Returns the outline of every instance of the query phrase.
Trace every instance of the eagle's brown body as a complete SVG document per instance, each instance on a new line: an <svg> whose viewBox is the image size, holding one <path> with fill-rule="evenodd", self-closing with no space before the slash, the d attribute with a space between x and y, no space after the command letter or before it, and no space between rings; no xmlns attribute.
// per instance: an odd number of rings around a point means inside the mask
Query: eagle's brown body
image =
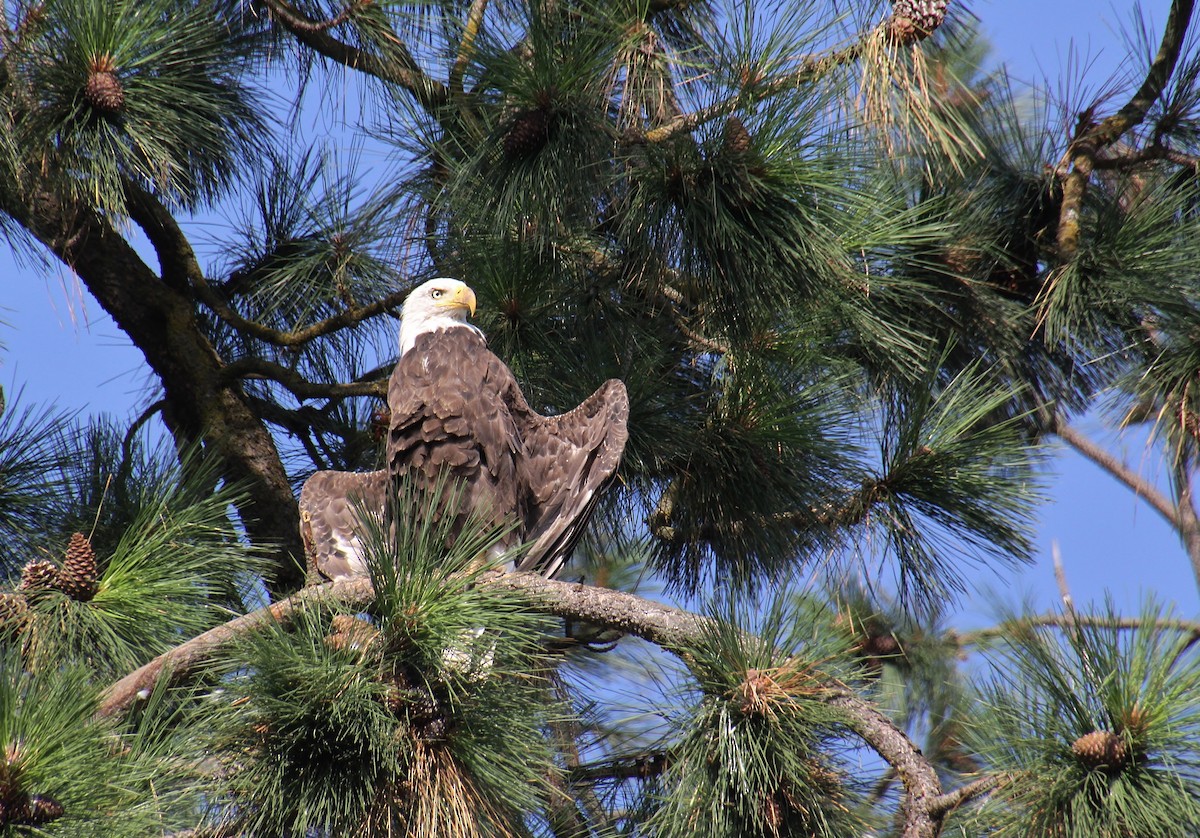
<svg viewBox="0 0 1200 838"><path fill-rule="evenodd" d="M509 368L488 350L480 334L465 328L451 328L420 335L413 350L401 358L390 380L388 398L391 414L387 451L387 471L394 480L406 477L424 489L433 488L446 478L462 487L459 519L472 509L498 525L515 522L516 527L499 545L506 548L528 541L532 544L517 567L554 575L573 548L602 487L616 470L626 439L627 397L622 382L610 380L576 409L559 416L543 417L530 408Z"/></svg>
<svg viewBox="0 0 1200 838"><path fill-rule="evenodd" d="M517 567L553 576L569 556L605 483L615 474L627 437L628 398L623 383L610 379L577 408L559 416L541 416L529 406L509 368L489 350L479 331L464 322L445 324L411 336L391 376L387 395L391 413L384 470L368 473L318 472L305 484L300 501L305 540L317 570L327 579L366 573L354 530L357 526L352 498L357 496L367 509L383 509L389 492L403 479L422 489L457 486L458 509L448 510L461 523L472 510L499 525L513 525L499 549L529 543Z"/></svg>

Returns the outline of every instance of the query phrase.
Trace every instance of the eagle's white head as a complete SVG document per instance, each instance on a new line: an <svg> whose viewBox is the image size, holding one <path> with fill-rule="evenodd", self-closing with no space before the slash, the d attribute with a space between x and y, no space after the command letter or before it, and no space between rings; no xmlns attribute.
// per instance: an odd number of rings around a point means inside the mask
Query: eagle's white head
<svg viewBox="0 0 1200 838"><path fill-rule="evenodd" d="M415 288L406 299L401 309L400 350L401 356L412 348L418 336L423 333L454 327L463 327L471 329L482 335L478 328L466 322L467 317L474 314L477 299L471 288L459 280L444 277L430 280Z"/></svg>

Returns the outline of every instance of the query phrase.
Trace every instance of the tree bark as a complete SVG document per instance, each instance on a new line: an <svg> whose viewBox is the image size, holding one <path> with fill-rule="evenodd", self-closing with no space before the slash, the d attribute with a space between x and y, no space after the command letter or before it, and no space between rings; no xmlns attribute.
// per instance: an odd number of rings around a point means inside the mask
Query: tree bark
<svg viewBox="0 0 1200 838"><path fill-rule="evenodd" d="M251 501L238 511L250 541L276 551L276 576L269 583L275 592L292 591L303 583L303 554L296 501L273 439L236 381L223 374L225 365L203 332L192 300L177 283L174 288L157 275L104 217L45 188L37 187L22 195L3 195L4 209L80 278L97 300L142 353L161 382L175 429L220 457L223 479L245 487Z"/></svg>
<svg viewBox="0 0 1200 838"><path fill-rule="evenodd" d="M544 578L535 574L492 571L479 578L475 584L520 592L535 610L595 624L633 634L679 656L698 639L708 620L702 616L623 592ZM934 767L906 733L870 703L840 683L830 682L823 700L840 711L847 725L896 770L906 792L900 808L903 838L937 838L948 810L991 789L990 782L972 784L970 791L944 794ZM291 598L207 631L157 658L109 687L102 695L98 716L107 717L124 715L165 674L171 683L184 683L245 632L254 630L266 620L289 621L298 607L323 600L355 608L365 608L375 599L370 579L359 578L304 589Z"/></svg>

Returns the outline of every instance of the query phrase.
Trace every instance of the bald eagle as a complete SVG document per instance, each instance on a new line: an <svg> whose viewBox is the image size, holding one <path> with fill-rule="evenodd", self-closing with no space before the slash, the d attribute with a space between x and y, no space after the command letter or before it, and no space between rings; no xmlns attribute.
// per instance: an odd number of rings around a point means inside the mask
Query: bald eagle
<svg viewBox="0 0 1200 838"><path fill-rule="evenodd" d="M326 580L367 574L367 568L358 534L357 509L385 510L390 495L403 479L421 488L457 487L456 527L473 512L496 525L513 527L496 547L498 552L523 544L527 546L515 568L554 577L571 553L605 484L615 475L627 438L628 396L621 380L609 380L575 409L557 416L541 416L530 407L509 368L488 349L481 330L466 321L476 308L475 292L459 280L439 277L412 290L401 309L400 356L387 387L390 417L383 470L364 473L319 471L306 481L300 495L301 529L311 565Z"/></svg>

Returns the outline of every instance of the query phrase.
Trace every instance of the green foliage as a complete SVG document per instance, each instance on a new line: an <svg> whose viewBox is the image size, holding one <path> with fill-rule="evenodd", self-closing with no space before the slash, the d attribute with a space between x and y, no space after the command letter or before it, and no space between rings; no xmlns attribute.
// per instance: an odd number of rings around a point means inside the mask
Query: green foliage
<svg viewBox="0 0 1200 838"><path fill-rule="evenodd" d="M863 826L852 816L853 794L845 784L844 766L836 765L829 752L839 735L839 717L819 699L831 679L851 672L845 661L849 651L844 635L833 630L819 604L807 601L792 602L785 592L764 603L750 603L733 596L710 607L710 618L695 645L681 651L695 680L693 701L675 720L678 739L669 749L668 763L649 826L655 835L859 835Z"/></svg>
<svg viewBox="0 0 1200 838"><path fill-rule="evenodd" d="M941 384L896 388L883 407L881 442L881 474L864 487L869 523L882 522L880 536L898 558L898 590L902 597L911 595L928 604L943 601L953 589L962 589L961 578L950 562L973 556L995 562L1027 561L1031 556L1031 536L1038 493L1038 454L1023 436L1018 419L996 419L1011 395L970 369ZM944 366L936 362L928 367L931 375L939 375ZM920 517L928 518L930 524L917 523Z"/></svg>
<svg viewBox="0 0 1200 838"><path fill-rule="evenodd" d="M967 733L987 766L1002 776L995 803L984 808L980 817L997 824L996 834L1054 836L1193 835L1200 826L1200 763L1197 759L1200 716L1194 697L1200 685L1200 666L1191 632L1172 624L1170 614L1151 602L1132 626L1124 626L1112 608L1095 613L1060 613L1058 629L1038 628L1013 616L998 648L988 653L993 660L993 679L981 692L981 712L977 712ZM1098 733L1112 734L1114 744L1102 760L1088 758L1086 744Z"/></svg>
<svg viewBox="0 0 1200 838"><path fill-rule="evenodd" d="M162 380L162 412L179 448L157 449L114 420L77 427L50 412L8 410L0 419L0 526L11 583L0 594L0 631L13 646L0 673L0 787L60 796L66 812L45 834L166 834L197 823L246 835L883 835L898 812L897 773L874 761L826 699L854 690L904 727L948 789L982 775L1000 780L986 804L960 807L950 826L966 835L1189 835L1199 831L1195 656L1187 635L1148 610L1135 632L1109 616L1066 615L1058 633L1013 622L979 712L944 617L967 586L966 565L1003 571L1030 557L1044 439L1108 393L1130 424L1153 418L1171 461L1177 499L1190 504L1200 433L1195 166L1200 58L1193 42L1141 126L1099 149L1074 141L1107 107L1063 91L1063 110L982 72L984 53L964 11L920 42L898 44L883 17L940 3L517 2L19 0L0 43L0 198L7 227L24 229L70 263L120 325L156 323L137 338ZM651 644L536 615L534 604L484 583L484 575L520 555L477 519L453 535L458 486L401 487L387 512L362 509L375 600L359 614L322 602L258 624L193 691L157 686L120 726L92 721L98 687L244 609L267 575L251 514L291 524L295 511L283 486L319 469L379 466L380 388L396 353L394 309L404 289L432 275L462 276L479 294L478 324L539 412L568 411L610 376L624 380L631 398L630 439L619 475L596 511L578 572L601 585L712 601L701 638L678 653L686 672ZM162 282L144 301L124 300L109 269L139 258ZM295 84L286 142L272 136L264 92ZM65 585L68 543L95 550L95 585ZM1065 206L1075 155L1095 152L1079 205ZM187 332L194 355L164 360L162 340ZM1134 33L1139 73L1158 51L1153 36ZM307 141L346 119L354 137ZM801 573L827 597L796 596Z"/></svg>
<svg viewBox="0 0 1200 838"><path fill-rule="evenodd" d="M405 487L387 526L378 518L366 526L367 557L378 596L368 614L335 613L331 621L326 608L314 607L248 636L238 649L222 699L206 720L215 732L214 748L229 763L212 792L228 806L219 816L251 836L315 830L320 834L390 834L525 835L525 816L540 809L556 769L543 728L557 713L542 672L551 664L542 650L547 624L517 597L470 584L490 563L480 561L501 535L473 518L449 547L450 518L433 516L444 499L437 492L424 497Z"/></svg>
<svg viewBox="0 0 1200 838"><path fill-rule="evenodd" d="M152 459L115 482L123 483L108 509L93 466L85 457L73 463L77 501L98 520L102 509L107 512L100 536L90 543L96 552L97 574L95 594L83 600L58 590L16 591L30 606L18 631L30 665L38 669L52 668L67 660L88 664L99 678L116 677L178 644L180 635L191 636L223 622L243 608L241 586L249 586L266 571L262 550L245 543L229 517L229 507L245 497L230 486L214 489L214 464L201 462L197 453L172 468ZM47 540L59 556L66 544L65 534ZM56 525L81 519L78 505Z"/></svg>
<svg viewBox="0 0 1200 838"><path fill-rule="evenodd" d="M166 809L167 800L174 797L161 765L145 756L135 739L130 747L123 747L111 726L93 719L97 706L97 689L87 668L69 663L51 673L30 674L16 649L7 645L0 649L0 794L5 804L5 817L0 819L0 835L93 836L99 834L118 836L142 836L181 826L186 823ZM26 806L33 808L34 815L24 814Z"/></svg>
<svg viewBox="0 0 1200 838"><path fill-rule="evenodd" d="M25 168L50 175L99 210L124 217L132 200L126 186L154 191L171 201L194 208L223 194L263 139L264 121L241 77L256 48L245 27L252 18L230 4L197 3L186 0L53 0L27 9L5 89Z"/></svg>
<svg viewBox="0 0 1200 838"><path fill-rule="evenodd" d="M41 533L56 523L54 512L61 489L60 470L70 458L69 448L64 442L72 433L68 416L48 408L34 408L14 402L6 405L0 416L0 535L7 547L0 562L0 571L7 575L15 571L31 552Z"/></svg>

